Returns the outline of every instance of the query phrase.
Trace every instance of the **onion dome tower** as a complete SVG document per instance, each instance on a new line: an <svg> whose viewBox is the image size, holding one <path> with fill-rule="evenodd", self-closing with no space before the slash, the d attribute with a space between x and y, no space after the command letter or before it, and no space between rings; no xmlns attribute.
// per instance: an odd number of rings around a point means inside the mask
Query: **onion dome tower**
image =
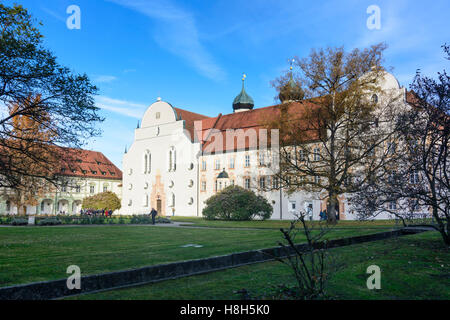
<svg viewBox="0 0 450 320"><path fill-rule="evenodd" d="M253 109L254 105L254 102L252 98L246 93L244 84L245 84L246 75L244 73L242 80L242 89L239 95L234 99L233 104L233 108L234 112L248 111Z"/></svg>
<svg viewBox="0 0 450 320"><path fill-rule="evenodd" d="M291 63L289 77L289 81L284 85L280 88L279 98L282 103L286 103L290 102L303 100L305 94L302 88L297 84L295 82L293 79L293 69L292 64L294 60L291 60L290 65Z"/></svg>

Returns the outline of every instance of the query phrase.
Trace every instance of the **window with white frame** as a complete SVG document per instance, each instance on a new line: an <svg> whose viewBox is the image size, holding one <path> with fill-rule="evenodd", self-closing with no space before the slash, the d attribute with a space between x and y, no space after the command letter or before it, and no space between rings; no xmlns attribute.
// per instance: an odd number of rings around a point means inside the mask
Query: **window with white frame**
<svg viewBox="0 0 450 320"><path fill-rule="evenodd" d="M95 187L96 186L92 185L90 187L90 193L93 194L95 193Z"/></svg>
<svg viewBox="0 0 450 320"><path fill-rule="evenodd" d="M265 166L265 155L263 151L260 151L259 154L259 165L261 166Z"/></svg>
<svg viewBox="0 0 450 320"><path fill-rule="evenodd" d="M205 171L207 170L207 161L206 160L202 160L202 170Z"/></svg>
<svg viewBox="0 0 450 320"><path fill-rule="evenodd" d="M279 187L279 181L278 177L273 177L272 182L272 186L274 189L278 189Z"/></svg>
<svg viewBox="0 0 450 320"><path fill-rule="evenodd" d="M202 181L201 184L201 189L202 191L206 191L207 186L206 181Z"/></svg>
<svg viewBox="0 0 450 320"><path fill-rule="evenodd" d="M413 170L410 177L410 182L413 184L418 184L419 182L419 171L417 170Z"/></svg>
<svg viewBox="0 0 450 320"><path fill-rule="evenodd" d="M393 155L394 153L395 155L396 147L396 143L394 142L388 142L387 145L387 154Z"/></svg>
<svg viewBox="0 0 450 320"><path fill-rule="evenodd" d="M264 190L266 186L266 178L264 177L260 177L259 180L259 185L260 189Z"/></svg>
<svg viewBox="0 0 450 320"><path fill-rule="evenodd" d="M234 157L230 157L229 160L229 167L230 169L234 169L235 167L235 159Z"/></svg>
<svg viewBox="0 0 450 320"><path fill-rule="evenodd" d="M302 149L300 149L298 153L298 157L299 161L305 161L306 157L305 156L305 151Z"/></svg>
<svg viewBox="0 0 450 320"><path fill-rule="evenodd" d="M397 210L397 205L396 201L391 201L388 203L388 207L390 211L391 210L393 211Z"/></svg>
<svg viewBox="0 0 450 320"><path fill-rule="evenodd" d="M246 154L248 155L245 155L245 167L250 167L250 155Z"/></svg>
<svg viewBox="0 0 450 320"><path fill-rule="evenodd" d="M320 149L318 148L314 148L314 161L319 161L320 159Z"/></svg>
<svg viewBox="0 0 450 320"><path fill-rule="evenodd" d="M220 166L220 159L216 159L215 162L215 170L220 170L221 169Z"/></svg>
<svg viewBox="0 0 450 320"><path fill-rule="evenodd" d="M246 189L250 189L250 178L245 178L244 181L244 188Z"/></svg>

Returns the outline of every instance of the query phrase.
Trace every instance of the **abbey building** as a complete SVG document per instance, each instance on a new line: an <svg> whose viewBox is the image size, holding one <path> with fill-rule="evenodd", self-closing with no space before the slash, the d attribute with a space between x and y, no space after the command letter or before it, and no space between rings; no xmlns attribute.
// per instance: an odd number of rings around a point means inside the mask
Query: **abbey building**
<svg viewBox="0 0 450 320"><path fill-rule="evenodd" d="M276 165L271 150L274 146L267 145L267 133L264 127L264 119L273 118L280 111L280 105L258 108L254 108L254 101L245 91L243 78L242 92L234 99L232 113L209 117L179 108L159 99L148 108L143 117L140 126L135 130L134 141L123 157L123 185L121 214L147 214L153 206L162 216L201 216L207 199L228 185L233 184L252 190L265 196L273 206L272 219L292 219L295 213L304 208L310 215L311 219L318 220L320 212L327 206L323 196L320 192L299 191L289 194L277 186L279 182L273 174ZM400 104L407 105L409 94L398 82L392 74L385 73L381 87L383 91L398 95ZM338 208L340 220L357 218L350 210L345 196L340 196ZM312 102L296 99L288 101L289 109L300 117L304 108ZM289 82L291 96L300 93L295 91L293 84ZM376 217L385 219L392 217L387 214ZM382 97L377 98L382 103Z"/></svg>

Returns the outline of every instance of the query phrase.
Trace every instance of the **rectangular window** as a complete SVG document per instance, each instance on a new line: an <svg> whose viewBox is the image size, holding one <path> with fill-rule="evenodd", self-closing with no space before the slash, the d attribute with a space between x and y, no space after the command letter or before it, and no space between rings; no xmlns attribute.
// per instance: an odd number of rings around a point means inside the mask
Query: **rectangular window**
<svg viewBox="0 0 450 320"><path fill-rule="evenodd" d="M419 182L419 175L418 170L413 170L412 174L411 172L410 182L413 184L418 184Z"/></svg>
<svg viewBox="0 0 450 320"><path fill-rule="evenodd" d="M272 186L274 189L278 189L279 187L279 182L278 177L273 177L272 182Z"/></svg>
<svg viewBox="0 0 450 320"><path fill-rule="evenodd" d="M389 209L392 210L397 210L397 205L395 201L391 201L390 203L389 201Z"/></svg>
<svg viewBox="0 0 450 320"><path fill-rule="evenodd" d="M320 150L319 148L315 148L314 151L314 161L319 161L320 159Z"/></svg>
<svg viewBox="0 0 450 320"><path fill-rule="evenodd" d="M108 187L107 186L103 186L103 192L107 192L108 191Z"/></svg>
<svg viewBox="0 0 450 320"><path fill-rule="evenodd" d="M230 169L234 169L235 167L235 159L234 157L230 157L229 163L229 167Z"/></svg>
<svg viewBox="0 0 450 320"><path fill-rule="evenodd" d="M263 152L260 152L259 155L259 164L260 166L264 166L265 164L265 156Z"/></svg>
<svg viewBox="0 0 450 320"><path fill-rule="evenodd" d="M245 167L250 167L250 155L245 155Z"/></svg>
<svg viewBox="0 0 450 320"><path fill-rule="evenodd" d="M93 194L95 193L95 186L90 186L90 193Z"/></svg>
<svg viewBox="0 0 450 320"><path fill-rule="evenodd" d="M80 186L76 186L75 188L75 192L78 193L82 192L81 191L81 187Z"/></svg>
<svg viewBox="0 0 450 320"><path fill-rule="evenodd" d="M305 154L304 150L299 150L298 155L299 153L299 161L305 161Z"/></svg>
<svg viewBox="0 0 450 320"><path fill-rule="evenodd" d="M265 177L260 177L259 181L260 189L265 189L266 185L266 181Z"/></svg>
<svg viewBox="0 0 450 320"><path fill-rule="evenodd" d="M215 164L215 170L220 170L220 160L218 159L216 159Z"/></svg>
<svg viewBox="0 0 450 320"><path fill-rule="evenodd" d="M202 181L201 187L202 185L202 191L206 191L206 181Z"/></svg>
<svg viewBox="0 0 450 320"><path fill-rule="evenodd" d="M207 167L207 163L206 160L202 160L202 170L205 171L206 171Z"/></svg>
<svg viewBox="0 0 450 320"><path fill-rule="evenodd" d="M234 186L235 184L235 180L230 180L230 185Z"/></svg>
<svg viewBox="0 0 450 320"><path fill-rule="evenodd" d="M249 189L250 189L250 178L245 178L244 183L244 188Z"/></svg>
<svg viewBox="0 0 450 320"><path fill-rule="evenodd" d="M393 142L389 142L387 145L387 152L390 156L391 155L395 154L396 146L397 145Z"/></svg>

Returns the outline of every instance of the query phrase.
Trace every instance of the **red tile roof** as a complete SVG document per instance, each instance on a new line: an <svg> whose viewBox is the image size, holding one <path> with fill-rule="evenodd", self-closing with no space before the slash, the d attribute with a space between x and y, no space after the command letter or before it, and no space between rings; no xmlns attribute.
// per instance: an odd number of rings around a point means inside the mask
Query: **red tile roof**
<svg viewBox="0 0 450 320"><path fill-rule="evenodd" d="M101 152L78 149L61 147L57 147L61 161L61 166L59 169L59 174L63 176L77 177L92 178L116 180L122 180L122 171L119 169L105 156Z"/></svg>
<svg viewBox="0 0 450 320"><path fill-rule="evenodd" d="M214 140L216 136L215 132L220 131L221 138L223 142L222 150L228 151L240 149L236 138L227 147L226 135L226 131L230 129L236 130L242 129L245 134L251 129L255 130L257 138L254 142L247 138L245 141L244 149L256 148L258 144L260 129L266 129L265 123L271 120L275 120L280 114L280 105L272 106L224 115L220 115L214 118L209 118L201 121L201 123L196 123L196 137L203 142L203 151L209 152L213 151L212 144L220 147ZM302 101L300 102L292 102L288 104L288 112L292 121L301 120L308 108L317 108L318 106L308 101ZM221 150L214 150L218 152Z"/></svg>
<svg viewBox="0 0 450 320"><path fill-rule="evenodd" d="M194 125L195 121L203 120L205 119L209 119L209 117L178 108L172 108L176 111L177 115L177 120L184 120L185 122L185 129L190 133L191 141L195 141L196 137L194 135Z"/></svg>

